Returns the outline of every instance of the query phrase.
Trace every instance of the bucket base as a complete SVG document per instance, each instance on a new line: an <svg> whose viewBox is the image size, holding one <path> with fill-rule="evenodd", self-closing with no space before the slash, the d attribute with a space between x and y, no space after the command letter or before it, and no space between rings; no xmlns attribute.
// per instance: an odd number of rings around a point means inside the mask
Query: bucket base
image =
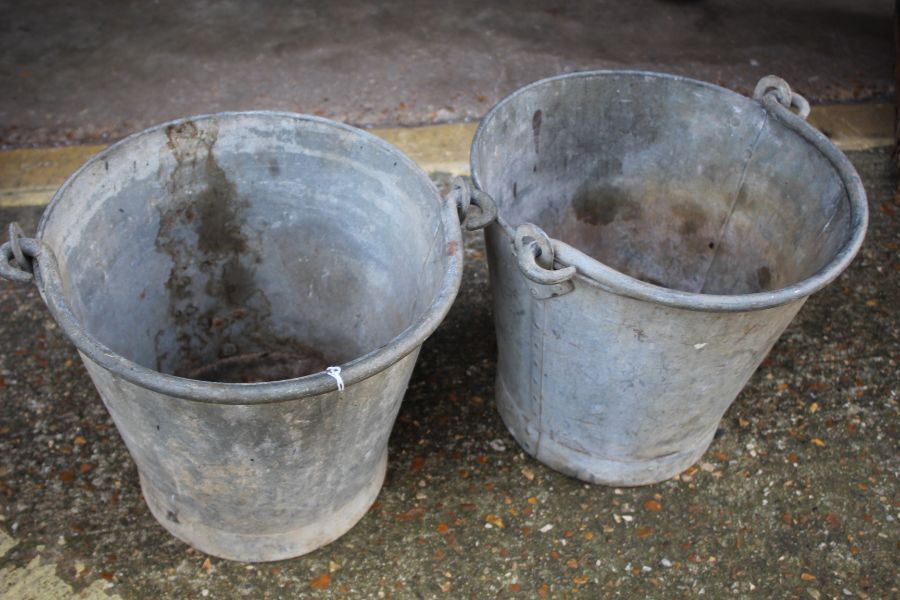
<svg viewBox="0 0 900 600"><path fill-rule="evenodd" d="M200 523L175 522L168 517L170 504L164 494L140 475L141 488L151 513L164 528L180 540L207 554L224 559L248 562L261 562L274 561L297 557L311 552L334 541L353 527L366 514L380 492L386 473L387 455L386 449L371 481L350 502L328 514L323 514L313 522L298 528L278 533L258 534L231 532Z"/></svg>
<svg viewBox="0 0 900 600"><path fill-rule="evenodd" d="M589 483L623 487L653 484L666 480L682 472L698 460L705 452L714 438L715 427L702 437L698 445L688 450L651 460L624 461L590 455L567 446L541 433L540 424L529 420L517 406L517 402L507 390L499 376L496 385L498 411L507 428L522 448L531 456L551 468L570 476Z"/></svg>

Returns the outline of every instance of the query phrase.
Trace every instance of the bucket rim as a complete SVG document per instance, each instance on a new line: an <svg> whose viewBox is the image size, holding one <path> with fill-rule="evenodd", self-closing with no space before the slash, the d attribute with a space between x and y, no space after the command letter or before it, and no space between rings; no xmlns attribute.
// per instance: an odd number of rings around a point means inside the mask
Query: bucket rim
<svg viewBox="0 0 900 600"><path fill-rule="evenodd" d="M576 266L575 280L623 296L675 308L715 312L737 312L765 309L803 300L832 282L848 267L861 247L865 237L868 221L868 205L862 181L847 157L823 134L768 95L758 102L763 109L803 140L818 150L831 164L844 186L851 213L848 238L829 262L815 273L793 284L769 291L734 295L697 293L673 289L645 282L610 267L580 250L557 240L551 240L558 266ZM496 103L481 120L470 147L470 173L476 189L483 190L478 167L477 149L487 129L503 107L529 91L561 80L621 76L648 79L660 79L701 87L741 102L758 103L753 99L721 86L680 75L640 70L594 70L563 74L541 79L518 89ZM515 227L507 222L498 206L496 223L489 226L500 230L512 243Z"/></svg>
<svg viewBox="0 0 900 600"><path fill-rule="evenodd" d="M455 201L452 196L443 197L425 171L402 151L386 141L362 129L323 117L282 111L228 111L180 118L155 125L129 135L104 149L89 159L61 185L40 217L35 238L42 240L46 225L69 187L88 169L138 140L168 127L188 122L245 117L277 118L298 123L314 123L351 134L358 140L375 146L404 165L412 176L422 178L431 192L426 201L436 203L447 259L442 282L430 305L415 321L385 344L339 366L344 384L349 387L388 368L416 350L444 319L456 297L461 283L463 255L461 229ZM62 287L59 269L53 252L41 251L35 262L34 275L38 289L53 318L85 359L135 385L171 397L204 403L227 405L256 405L292 401L337 391L336 379L324 371L292 379L251 383L229 383L195 380L161 372L138 364L117 353L89 334L70 308Z"/></svg>

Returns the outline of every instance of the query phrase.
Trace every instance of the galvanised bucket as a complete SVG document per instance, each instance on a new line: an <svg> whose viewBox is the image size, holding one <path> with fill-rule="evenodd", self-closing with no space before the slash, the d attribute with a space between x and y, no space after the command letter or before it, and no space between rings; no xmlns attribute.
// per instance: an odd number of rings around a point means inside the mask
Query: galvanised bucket
<svg viewBox="0 0 900 600"><path fill-rule="evenodd" d="M810 106L777 77L764 77L751 99L713 85L674 76L641 72L586 72L547 79L522 88L495 106L482 122L472 146L472 171L476 186L495 200L499 218L486 232L499 352L496 400L505 423L526 451L551 467L589 482L619 485L644 485L670 478L696 461L712 442L717 423L809 295L831 282L846 268L862 244L867 222L867 205L861 181L844 155L804 121Z"/></svg>
<svg viewBox="0 0 900 600"><path fill-rule="evenodd" d="M159 126L127 138L93 158L64 184L42 216L36 239L20 238L16 227L0 258L0 274L13 279L35 281L51 313L75 345L138 467L143 494L154 516L170 533L203 551L224 558L251 561L277 560L307 553L344 534L365 514L380 490L385 473L388 439L421 344L445 316L460 285L462 254L459 211L471 200L464 184L444 200L424 172L399 151L365 132L320 118L258 111L204 116Z"/></svg>

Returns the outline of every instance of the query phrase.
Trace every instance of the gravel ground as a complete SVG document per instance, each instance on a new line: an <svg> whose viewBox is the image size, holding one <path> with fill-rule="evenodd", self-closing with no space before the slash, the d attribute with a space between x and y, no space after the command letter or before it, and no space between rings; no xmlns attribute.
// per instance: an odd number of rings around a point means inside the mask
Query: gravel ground
<svg viewBox="0 0 900 600"><path fill-rule="evenodd" d="M0 528L17 542L0 561L0 596L6 579L36 559L78 590L100 586L124 598L381 598L595 598L760 597L809 599L898 597L898 386L898 224L895 173L887 150L851 154L867 186L871 211L870 234L857 260L839 280L809 301L722 421L716 441L698 464L674 479L653 486L625 489L590 486L547 469L521 452L503 426L492 403L495 350L486 267L480 236L469 236L463 289L450 315L424 347L391 439L388 477L377 502L359 524L340 540L305 557L271 564L251 565L210 559L171 537L153 520L141 497L136 470L74 351L53 324L33 289L0 284ZM0 209L2 223L15 219L32 232L40 208Z"/></svg>

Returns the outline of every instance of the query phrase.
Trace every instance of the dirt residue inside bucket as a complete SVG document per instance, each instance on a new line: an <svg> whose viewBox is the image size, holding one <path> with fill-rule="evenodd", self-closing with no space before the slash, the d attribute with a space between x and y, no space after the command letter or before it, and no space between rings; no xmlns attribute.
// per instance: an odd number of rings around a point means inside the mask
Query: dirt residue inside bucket
<svg viewBox="0 0 900 600"><path fill-rule="evenodd" d="M612 268L647 283L683 291L698 292L703 286L710 262L719 250L724 214L715 203L707 200L722 195L717 190L652 184L644 180L637 191L630 186L602 180L589 180L577 188L561 210L543 212L538 222L550 235L567 243Z"/></svg>
<svg viewBox="0 0 900 600"><path fill-rule="evenodd" d="M291 379L325 370L330 363L316 350L309 348L295 347L291 353L274 351L243 354L220 359L189 372L183 373L182 376L198 380L229 383L251 383Z"/></svg>
<svg viewBox="0 0 900 600"><path fill-rule="evenodd" d="M161 330L156 335L157 370L195 379L226 382L251 382L290 379L323 370L329 364L320 353L286 336L272 326L270 302L257 280L257 268L262 262L260 234L247 224L250 202L241 195L216 158L214 147L218 139L218 127L215 121L205 121L201 129L195 122L187 121L167 128L168 148L176 161L167 184L168 197L160 205L160 224L155 247L171 258L172 266L165 284L168 291L170 320L175 331Z"/></svg>
<svg viewBox="0 0 900 600"><path fill-rule="evenodd" d="M642 207L640 202L630 197L624 190L603 182L588 182L588 184L581 186L572 201L572 208L578 221L591 225L608 225L618 218L624 221L630 221L640 218L642 214Z"/></svg>

